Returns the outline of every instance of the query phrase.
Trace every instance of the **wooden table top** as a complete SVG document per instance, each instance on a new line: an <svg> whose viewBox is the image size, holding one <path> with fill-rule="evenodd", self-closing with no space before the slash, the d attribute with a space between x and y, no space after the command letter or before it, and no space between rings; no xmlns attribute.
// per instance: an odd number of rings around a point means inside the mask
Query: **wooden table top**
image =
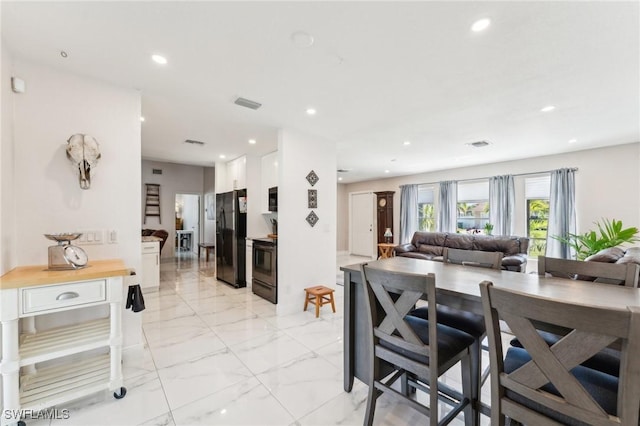
<svg viewBox="0 0 640 426"><path fill-rule="evenodd" d="M496 287L504 287L527 294L550 298L603 308L619 308L627 306L640 306L640 289L614 285L572 280L552 277L542 277L536 274L528 274L517 272L458 265L432 261L402 257L391 258L368 262L369 266L389 271L424 275L431 273L435 275L438 292L465 299L476 304L481 302L479 284L483 280L491 281ZM359 273L359 263L339 268L344 271Z"/></svg>
<svg viewBox="0 0 640 426"><path fill-rule="evenodd" d="M52 271L47 269L47 265L41 265L23 266L15 268L0 277L0 290L19 288L42 285L70 282L129 275L129 270L121 259L113 259L109 260L102 260L90 261L87 267L82 269L74 270Z"/></svg>

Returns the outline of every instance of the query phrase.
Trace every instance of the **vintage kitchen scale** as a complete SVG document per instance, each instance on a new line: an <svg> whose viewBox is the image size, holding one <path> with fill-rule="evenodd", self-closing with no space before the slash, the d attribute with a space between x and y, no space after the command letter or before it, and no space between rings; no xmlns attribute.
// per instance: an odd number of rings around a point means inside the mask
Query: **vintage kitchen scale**
<svg viewBox="0 0 640 426"><path fill-rule="evenodd" d="M81 233L62 233L58 234L44 234L46 238L57 242L58 245L48 246L48 270L71 270L80 269L86 267L88 262L88 257L85 251L80 247L72 245L71 241L75 240L81 236Z"/></svg>

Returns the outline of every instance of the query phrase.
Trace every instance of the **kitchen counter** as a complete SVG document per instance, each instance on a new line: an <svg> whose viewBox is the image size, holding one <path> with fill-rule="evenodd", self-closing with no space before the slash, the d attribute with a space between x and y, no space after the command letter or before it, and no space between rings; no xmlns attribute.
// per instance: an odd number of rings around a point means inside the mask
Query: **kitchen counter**
<svg viewBox="0 0 640 426"><path fill-rule="evenodd" d="M119 276L129 276L129 269L125 265L123 261L119 259L112 259L110 260L102 260L90 261L87 267L76 270L57 270L55 271L47 270L48 265L38 265L17 267L0 277L0 290L19 288L43 285L69 282L90 280L98 278L105 278Z"/></svg>
<svg viewBox="0 0 640 426"><path fill-rule="evenodd" d="M142 236L141 239L142 242L161 242L162 240L162 238L154 236Z"/></svg>

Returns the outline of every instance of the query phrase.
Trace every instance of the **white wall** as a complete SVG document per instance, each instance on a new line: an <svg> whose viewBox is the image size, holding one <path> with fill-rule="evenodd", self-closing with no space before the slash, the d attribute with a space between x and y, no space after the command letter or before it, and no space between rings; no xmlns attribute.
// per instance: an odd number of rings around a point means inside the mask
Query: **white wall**
<svg viewBox="0 0 640 426"><path fill-rule="evenodd" d="M47 247L53 243L43 237L44 233L71 231L79 229L112 229L118 232L119 243L85 246L90 259L123 258L128 266L139 269L141 264L140 237L137 217L140 200L139 186L130 184L140 180L140 93L122 89L100 82L83 78L20 60L15 60L15 74L26 80L27 93L14 96L15 118L15 171L14 182L16 206L19 212L16 218L16 228L20 230L16 243L17 265L47 264ZM91 189L87 190L80 189L77 173L65 155L66 141L73 133L86 133L94 136L100 145L102 159L92 171Z"/></svg>
<svg viewBox="0 0 640 426"><path fill-rule="evenodd" d="M204 197L202 201L205 210L203 220L203 242L210 242L215 243L215 226L216 228L215 219L215 169L212 167L205 167L203 177L203 189ZM208 219L206 209L210 208L213 219ZM207 206L207 201L211 201L211 206Z"/></svg>
<svg viewBox="0 0 640 426"><path fill-rule="evenodd" d="M14 149L13 130L14 115L13 106L13 94L11 90L11 79L13 67L13 59L3 42L0 45L0 97L0 138L0 203L1 207L0 212L0 276L11 269L16 265L15 247L16 237L15 215L14 176L13 154Z"/></svg>
<svg viewBox="0 0 640 426"><path fill-rule="evenodd" d="M278 314L299 312L304 303L304 288L320 284L335 288L336 267L336 148L334 143L321 139L282 129L279 133L278 152L279 174L278 194L279 198L278 214L279 220L278 245ZM313 209L320 219L313 228L304 220L310 212L307 203L307 189L316 189L318 193L318 208ZM313 188L307 181L306 176L313 169L320 178Z"/></svg>
<svg viewBox="0 0 640 426"><path fill-rule="evenodd" d="M369 190L378 191L391 190L396 192L394 199L394 235L399 235L400 185L409 184L489 177L494 175L529 173L568 167L577 167L576 180L576 205L578 232L585 232L593 227L594 222L603 218L622 220L624 225L640 227L640 142L604 148L505 162L385 179L368 181L345 185L346 193ZM524 203L524 176L515 179L517 205L515 235L526 235L526 207ZM348 235L348 217L339 215L339 228ZM339 203L348 203L348 196L340 196Z"/></svg>
<svg viewBox="0 0 640 426"><path fill-rule="evenodd" d="M143 193L138 213L139 220L142 228L157 229L165 229L169 234L160 257L173 257L175 249L175 197L177 193L203 195L204 168L200 166L194 166L146 160L142 160L142 172L141 189ZM144 225L144 193L145 183L160 184L161 224L157 217L149 217ZM151 170L155 168L163 170L161 175L154 175Z"/></svg>
<svg viewBox="0 0 640 426"><path fill-rule="evenodd" d="M338 252L344 252L348 251L349 232L349 194L347 185L341 184L337 184L337 209L336 213L337 217L337 232L336 247Z"/></svg>

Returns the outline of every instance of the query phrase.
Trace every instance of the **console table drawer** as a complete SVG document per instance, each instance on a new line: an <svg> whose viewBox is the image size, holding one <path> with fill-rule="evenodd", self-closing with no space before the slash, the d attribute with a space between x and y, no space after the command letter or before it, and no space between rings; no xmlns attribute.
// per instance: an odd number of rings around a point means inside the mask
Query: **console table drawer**
<svg viewBox="0 0 640 426"><path fill-rule="evenodd" d="M33 288L26 288L22 290L22 313L25 314L53 310L97 302L103 302L107 301L106 279L93 281L80 282Z"/></svg>

